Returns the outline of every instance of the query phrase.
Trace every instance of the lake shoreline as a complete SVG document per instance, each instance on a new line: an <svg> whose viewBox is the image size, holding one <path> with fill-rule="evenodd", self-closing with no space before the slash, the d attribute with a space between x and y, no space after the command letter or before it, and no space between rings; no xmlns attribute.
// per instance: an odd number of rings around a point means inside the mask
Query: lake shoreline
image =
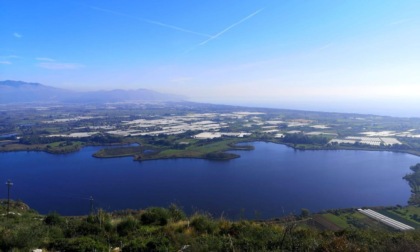
<svg viewBox="0 0 420 252"><path fill-rule="evenodd" d="M228 148L225 147L221 148L214 152L210 152L210 154L221 154L220 157L206 157L200 153L188 152L188 155L182 155L182 153L175 155L172 154L156 156L152 155L146 155L139 153L133 153L117 155L107 154L101 154L101 152L109 147L121 146L122 147L132 144L136 144L141 145L141 143L127 143L105 144L84 144L76 145L75 148L63 150L52 150L45 147L19 144L18 146L14 145L11 149L5 149L0 147L0 153L5 152L15 152L26 151L43 152L55 155L75 153L86 147L94 147L99 146L106 147L91 155L96 158L109 158L132 157L134 161L164 160L167 159L178 159L189 158L209 160L220 161L226 161L238 158L240 158L240 155L226 155L222 154L230 151L243 150L248 151L253 150L253 146L247 146L243 148L237 144L240 144L254 142L259 142L272 143L287 146L296 150L304 151L307 150L314 151L345 150L368 151L379 152L384 151L388 152L409 154L420 157L420 152L415 150L398 150L382 148L382 149L363 146L362 148L349 146L333 146L335 147L318 145L299 145L277 141L262 139L242 139L233 141L233 145L228 143ZM162 153L162 150L157 150L156 152Z"/></svg>

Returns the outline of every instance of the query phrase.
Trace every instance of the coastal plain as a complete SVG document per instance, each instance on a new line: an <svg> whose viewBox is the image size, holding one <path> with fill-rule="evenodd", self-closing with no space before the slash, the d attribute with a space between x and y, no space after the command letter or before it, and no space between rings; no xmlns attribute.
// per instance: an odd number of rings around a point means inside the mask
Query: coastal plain
<svg viewBox="0 0 420 252"><path fill-rule="evenodd" d="M252 149L252 147L238 147L237 143L243 142L262 141L284 144L297 149L338 149L385 150L420 155L420 118L404 118L370 115L336 113L241 107L182 102L170 102L168 103L113 104L95 105L39 105L22 105L16 106L4 105L0 106L0 151L15 151L24 150L45 151L51 153L65 153L77 151L84 146L111 146L94 154L95 157L106 158L112 157L131 156L136 160L179 158L232 159L239 156L226 153L227 150L244 149Z"/></svg>

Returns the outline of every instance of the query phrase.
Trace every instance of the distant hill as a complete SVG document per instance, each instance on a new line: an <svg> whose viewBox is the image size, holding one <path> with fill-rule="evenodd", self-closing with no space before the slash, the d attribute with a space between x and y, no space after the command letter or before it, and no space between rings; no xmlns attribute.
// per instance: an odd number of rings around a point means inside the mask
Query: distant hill
<svg viewBox="0 0 420 252"><path fill-rule="evenodd" d="M106 103L129 102L135 102L180 101L185 100L185 97L162 93L146 89L126 90L97 91L87 92L78 92L64 89L56 88L37 83L31 83L20 81L7 80L5 81L0 81L0 104L11 103L94 103Z"/></svg>

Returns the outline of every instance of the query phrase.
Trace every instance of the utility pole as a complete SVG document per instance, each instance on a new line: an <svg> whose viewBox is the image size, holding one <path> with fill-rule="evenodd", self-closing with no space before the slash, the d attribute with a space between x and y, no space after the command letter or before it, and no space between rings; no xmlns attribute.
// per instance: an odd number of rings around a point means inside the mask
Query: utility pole
<svg viewBox="0 0 420 252"><path fill-rule="evenodd" d="M93 202L94 200L92 196L91 195L89 201L90 199L90 213L92 216L94 211L93 210Z"/></svg>
<svg viewBox="0 0 420 252"><path fill-rule="evenodd" d="M8 190L8 194L7 209L7 216L9 216L10 204L10 189L13 185L13 183L9 180L8 179L6 183Z"/></svg>

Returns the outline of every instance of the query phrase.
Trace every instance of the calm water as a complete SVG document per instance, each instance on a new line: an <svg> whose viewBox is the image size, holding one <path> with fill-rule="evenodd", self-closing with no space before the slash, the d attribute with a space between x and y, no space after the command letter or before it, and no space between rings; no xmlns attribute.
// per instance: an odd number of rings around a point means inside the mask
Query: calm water
<svg viewBox="0 0 420 252"><path fill-rule="evenodd" d="M65 155L54 155L41 152L22 152L0 153L0 181L11 179L14 184L11 193L12 198L22 200L41 213L47 213L53 210L66 215L76 215L89 213L89 197L93 195L95 207L110 210L132 208L144 208L150 206L168 206L171 202L181 206L189 213L198 210L210 212L215 216L223 215L230 218L247 217L271 218L294 212L299 214L302 207L315 211L332 208L338 208L400 204L405 205L410 195L410 189L407 182L401 178L409 172L409 167L420 161L420 157L405 154L386 152L348 151L296 151L286 146L269 143L252 143L256 148L252 151L236 151L242 158L223 162L219 162L195 159L178 159L137 162L129 158L97 159L90 156L100 147L88 147L79 152ZM0 198L5 198L7 194L5 185L0 187Z"/></svg>

